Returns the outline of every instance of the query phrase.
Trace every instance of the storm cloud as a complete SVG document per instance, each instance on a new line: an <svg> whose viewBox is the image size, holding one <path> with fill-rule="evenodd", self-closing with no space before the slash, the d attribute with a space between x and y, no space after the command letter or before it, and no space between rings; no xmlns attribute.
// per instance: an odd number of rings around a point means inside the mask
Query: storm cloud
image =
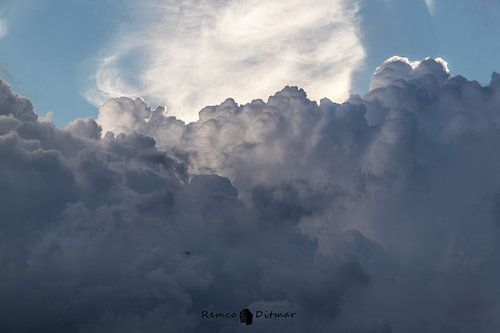
<svg viewBox="0 0 500 333"><path fill-rule="evenodd" d="M500 161L500 76L494 73L488 87L450 73L444 60L430 58L415 62L395 56L376 69L369 92L340 104L324 99L317 103L308 99L306 92L298 87L286 87L264 101L258 99L242 106L232 99L201 109L197 122L187 123L168 115L162 107L151 109L142 99L118 98L107 101L96 119L77 119L62 130L38 119L29 100L13 93L5 83L0 83L0 329L6 332L233 332L241 330L305 332L498 332L499 293ZM238 312L243 309L297 312L291 320L265 320L254 317L254 324L246 328L236 320L205 320L200 311Z"/></svg>

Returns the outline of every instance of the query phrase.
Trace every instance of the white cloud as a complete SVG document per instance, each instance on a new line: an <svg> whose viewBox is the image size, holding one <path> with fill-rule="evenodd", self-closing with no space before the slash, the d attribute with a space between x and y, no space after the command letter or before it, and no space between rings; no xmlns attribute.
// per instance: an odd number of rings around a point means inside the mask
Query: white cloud
<svg viewBox="0 0 500 333"><path fill-rule="evenodd" d="M0 7L0 38L2 38L6 36L8 32L8 29L6 21L4 17L4 14Z"/></svg>
<svg viewBox="0 0 500 333"><path fill-rule="evenodd" d="M0 21L0 38L2 38L6 36L7 34L7 26L5 22L1 20Z"/></svg>
<svg viewBox="0 0 500 333"><path fill-rule="evenodd" d="M435 1L433 0L425 0L426 5L428 9L431 14L434 14L435 6Z"/></svg>
<svg viewBox="0 0 500 333"><path fill-rule="evenodd" d="M437 73L442 79L447 77L450 73L447 62L440 57L434 58L428 57L421 61L410 61L407 57L393 56L388 59L380 66L375 70L373 78L370 85L370 90L388 85L399 79L404 79L406 80L417 77L425 73L433 74Z"/></svg>
<svg viewBox="0 0 500 333"><path fill-rule="evenodd" d="M317 1L312 4L297 0L287 1L248 0L188 1L158 0L146 3L141 2L131 7L132 21L121 27L119 37L106 51L98 65L92 86L84 93L88 99L98 105L109 97L126 96L142 96L151 102L166 105L169 112L187 120L195 120L198 111L204 106L216 104L230 96L241 102L247 102L254 98L263 98L286 85L297 85L305 88L313 99L328 97L338 101L348 97L353 72L362 64L365 54L357 31L356 18L356 6L343 0Z"/></svg>

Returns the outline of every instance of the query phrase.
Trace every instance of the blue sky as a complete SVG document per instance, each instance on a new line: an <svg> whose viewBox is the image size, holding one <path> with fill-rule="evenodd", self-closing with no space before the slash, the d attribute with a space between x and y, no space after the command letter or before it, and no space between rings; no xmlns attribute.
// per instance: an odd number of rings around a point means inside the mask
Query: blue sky
<svg viewBox="0 0 500 333"><path fill-rule="evenodd" d="M188 11L200 11L188 1L157 0L146 2L127 0L123 1L43 0L0 0L2 11L1 20L5 23L6 31L0 39L0 75L19 93L30 97L41 116L52 110L56 125L63 126L77 117L96 116L98 104L106 98L124 94L141 95L151 104L169 104L168 93L174 87L191 93L177 103L182 105L199 97L199 92L209 85L205 82L194 84L198 76L186 75L186 82L179 83L198 52L184 46L181 51L187 53L179 56L166 55L178 50L179 40L193 40L193 45L202 39L193 38L192 32L177 28L177 23L168 18L182 12L178 8ZM354 27L357 31L357 47L362 47L364 54L358 52L351 57L343 39L336 45L335 38L320 42L331 46L328 52L345 54L345 59L338 59L336 63L345 63L346 59L358 57L350 64L348 75L353 76L348 88L351 93L365 93L374 69L390 56L398 55L417 60L429 56L439 56L447 61L452 73L458 73L487 84L492 71L498 70L497 55L500 50L500 13L499 2L494 0L468 1L437 0L433 2L421 0L392 1L388 0L365 0L357 3L357 14L346 23L342 17L337 18L346 31ZM211 90L206 93L215 98L236 97L239 102L247 102L244 95L238 95L238 81L228 81L228 85L220 85L219 91ZM103 92L110 82L100 86L94 82L100 66L105 69L103 77L118 76L113 82L126 82ZM243 68L239 62L236 68L222 68L229 74L250 73L254 67ZM151 75L150 63L169 70L161 74L161 79ZM256 95L270 93L277 86L288 82L286 76ZM189 106L193 108L218 101L199 98L199 102ZM121 60L103 67L103 60L113 57ZM157 83L170 73L172 77L170 85ZM314 87L308 89L307 81L297 80L298 84L306 85L306 91L314 91ZM99 98L93 99L89 91L100 91ZM259 77L271 67L260 66ZM169 64L183 70L174 72L169 69ZM177 47L162 48L163 41ZM272 29L272 24L266 21L262 25ZM345 83L345 76L339 75L338 80ZM262 40L262 43L273 44L272 40ZM165 30L160 26L165 16ZM140 88L134 81L141 79ZM253 82L259 83L260 78L253 78ZM241 87L254 93L253 88ZM194 16L185 15L187 21ZM339 99L335 94L327 97ZM137 8L148 7L142 12ZM128 47L128 35L132 46ZM310 63L301 67L312 67ZM172 107L178 107L173 100ZM243 40L249 36L242 34ZM329 78L320 78L323 82ZM265 29L258 34L265 34Z"/></svg>
<svg viewBox="0 0 500 333"><path fill-rule="evenodd" d="M107 42L117 18L109 13L116 12L116 8L111 9L111 5L76 0L62 1L21 1L7 2L5 15L8 27L8 34L0 41L1 53L0 60L2 75L17 92L30 97L38 113L42 115L50 111L54 112L57 125L63 125L79 116L94 116L97 110L83 98L79 91L89 70L89 65L102 45Z"/></svg>

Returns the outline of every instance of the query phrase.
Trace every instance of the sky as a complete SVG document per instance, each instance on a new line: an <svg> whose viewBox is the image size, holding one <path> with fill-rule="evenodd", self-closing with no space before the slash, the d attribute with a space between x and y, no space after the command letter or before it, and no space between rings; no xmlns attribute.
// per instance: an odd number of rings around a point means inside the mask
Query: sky
<svg viewBox="0 0 500 333"><path fill-rule="evenodd" d="M53 112L56 125L63 126L76 117L96 116L98 107L110 97L128 96L143 97L151 105L166 105L169 112L188 121L196 120L198 111L204 106L219 103L229 96L241 103L249 102L253 97L265 98L286 85L297 85L306 89L311 97L316 100L327 97L340 102L352 94L364 93L377 66L392 55L399 55L418 60L428 56L440 57L448 61L451 70L487 84L495 67L495 55L500 46L496 33L500 27L498 2L493 0L469 1L425 0L316 1L313 6L306 6L299 1L283 3L270 1L187 1L157 0L144 2L135 0L107 1L1 0L0 9L0 75L7 80L18 93L29 96L35 102L38 114ZM243 80L250 72L255 76L255 80Z"/></svg>
<svg viewBox="0 0 500 333"><path fill-rule="evenodd" d="M498 1L371 1L318 0L312 5L297 1L230 0L138 1L31 1L0 2L2 77L0 81L0 332L109 333L165 332L206 333L247 332L429 333L500 332L500 122L500 75L493 60L498 52ZM254 314L252 326L240 323L239 314L244 308Z"/></svg>

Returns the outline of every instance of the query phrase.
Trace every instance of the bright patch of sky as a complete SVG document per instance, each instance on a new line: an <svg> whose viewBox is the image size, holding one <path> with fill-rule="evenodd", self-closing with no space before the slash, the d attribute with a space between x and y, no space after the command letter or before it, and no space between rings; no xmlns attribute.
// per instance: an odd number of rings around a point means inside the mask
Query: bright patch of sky
<svg viewBox="0 0 500 333"><path fill-rule="evenodd" d="M446 59L452 71L487 84L492 71L499 70L496 56L500 50L500 40L496 37L500 28L500 2L491 0L468 1L464 0L361 0L357 1L321 0L305 7L301 1L225 0L208 1L152 0L89 1L79 0L0 0L0 74L18 93L29 96L40 116L53 111L55 124L62 126L77 117L96 116L96 105L106 98L122 95L143 96L149 104L166 104L171 113L188 120L196 120L196 112L202 105L219 103L227 97L234 97L240 103L248 102L253 98L263 98L287 84L301 85L314 100L324 96L340 101L352 93L364 93L368 87L372 73L384 60L394 55L404 56L414 60L431 56Z"/></svg>

